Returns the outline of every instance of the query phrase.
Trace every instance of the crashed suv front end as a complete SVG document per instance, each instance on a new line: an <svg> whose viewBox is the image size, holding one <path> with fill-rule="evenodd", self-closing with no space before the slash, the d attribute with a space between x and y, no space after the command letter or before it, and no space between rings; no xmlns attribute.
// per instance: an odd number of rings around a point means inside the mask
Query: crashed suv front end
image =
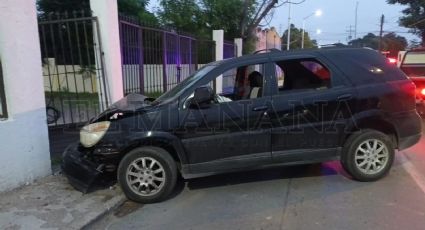
<svg viewBox="0 0 425 230"><path fill-rule="evenodd" d="M109 185L115 181L115 171L120 158L119 152L109 149L110 153L102 152L102 156L93 152L97 150L85 149L81 144L77 143L69 146L63 153L62 170L68 179L71 185L78 190L84 193L88 192L92 187Z"/></svg>
<svg viewBox="0 0 425 230"><path fill-rule="evenodd" d="M148 100L152 100L142 95L135 94L131 94L112 105L109 109L94 118L85 126L80 131L80 141L69 146L64 150L61 168L72 186L83 193L89 192L91 188L98 186L106 186L116 182L116 172L119 162L122 157L122 144L119 143L119 132L113 132L122 129L117 121L123 118L134 116L143 113L150 105Z"/></svg>

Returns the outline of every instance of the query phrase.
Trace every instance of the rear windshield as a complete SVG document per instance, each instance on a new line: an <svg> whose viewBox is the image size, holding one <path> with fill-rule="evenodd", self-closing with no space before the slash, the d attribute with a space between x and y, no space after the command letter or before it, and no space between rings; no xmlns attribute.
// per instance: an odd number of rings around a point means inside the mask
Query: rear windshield
<svg viewBox="0 0 425 230"><path fill-rule="evenodd" d="M388 81L405 80L406 76L396 65L389 63L385 57L377 52L378 51L363 49L346 49L348 50L331 51L326 53L326 56L332 60L340 70L344 72L351 82L356 85L375 83L379 83Z"/></svg>

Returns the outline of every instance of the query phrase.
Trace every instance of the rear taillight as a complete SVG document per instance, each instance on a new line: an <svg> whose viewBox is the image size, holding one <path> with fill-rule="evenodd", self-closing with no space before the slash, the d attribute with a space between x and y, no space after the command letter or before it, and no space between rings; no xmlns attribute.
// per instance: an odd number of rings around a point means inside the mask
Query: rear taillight
<svg viewBox="0 0 425 230"><path fill-rule="evenodd" d="M415 96L416 92L416 86L413 82L409 81L402 81L404 82L400 84L400 88L403 92L408 94L409 95Z"/></svg>
<svg viewBox="0 0 425 230"><path fill-rule="evenodd" d="M425 96L425 88L424 88L420 91L422 96Z"/></svg>
<svg viewBox="0 0 425 230"><path fill-rule="evenodd" d="M393 58L388 58L388 62L392 64L397 64L397 59Z"/></svg>

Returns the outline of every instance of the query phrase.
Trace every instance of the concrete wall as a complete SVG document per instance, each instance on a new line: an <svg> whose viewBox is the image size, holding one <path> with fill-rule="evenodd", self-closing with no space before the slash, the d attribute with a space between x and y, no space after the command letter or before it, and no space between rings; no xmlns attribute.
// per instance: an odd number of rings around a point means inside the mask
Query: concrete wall
<svg viewBox="0 0 425 230"><path fill-rule="evenodd" d="M73 93L77 92L94 93L98 92L98 88L96 70L81 71L81 66L77 65L60 65L56 66L54 58L49 58L45 60L46 64L43 64L44 90L47 92L64 92L64 91Z"/></svg>
<svg viewBox="0 0 425 230"><path fill-rule="evenodd" d="M0 191L8 190L32 181L39 177L45 176L51 173L50 159L46 119L42 69L37 22L35 0L0 0L0 7L1 16L0 25L0 56L2 64L9 118L0 122Z"/></svg>

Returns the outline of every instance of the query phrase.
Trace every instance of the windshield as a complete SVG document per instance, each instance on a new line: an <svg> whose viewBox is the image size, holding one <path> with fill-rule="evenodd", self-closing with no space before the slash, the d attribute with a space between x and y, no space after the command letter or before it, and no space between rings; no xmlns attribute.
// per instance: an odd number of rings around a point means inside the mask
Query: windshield
<svg viewBox="0 0 425 230"><path fill-rule="evenodd" d="M173 98L178 95L187 88L191 86L212 69L216 66L210 65L208 65L203 67L192 75L183 80L183 81L170 90L165 93L159 97L154 101L154 103L158 103L163 102L172 98Z"/></svg>

